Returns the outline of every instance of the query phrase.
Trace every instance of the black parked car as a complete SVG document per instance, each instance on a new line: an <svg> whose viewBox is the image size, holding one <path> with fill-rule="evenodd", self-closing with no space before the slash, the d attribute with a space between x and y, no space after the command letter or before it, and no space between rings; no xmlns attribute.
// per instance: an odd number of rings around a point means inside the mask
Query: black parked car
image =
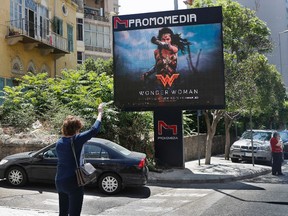
<svg viewBox="0 0 288 216"><path fill-rule="evenodd" d="M142 186L147 183L148 175L148 169L146 165L146 155L143 153L129 151L129 150L109 140L97 138L93 138L83 145L82 156L86 161L91 163L97 170L98 174L96 184L103 193L110 194L114 194L120 191L125 186ZM54 182L56 171L57 160L56 149L56 144L52 144L35 152L28 152L20 153L8 156L2 159L0 163L0 179L6 178L8 183L14 186L22 186L29 182Z"/></svg>

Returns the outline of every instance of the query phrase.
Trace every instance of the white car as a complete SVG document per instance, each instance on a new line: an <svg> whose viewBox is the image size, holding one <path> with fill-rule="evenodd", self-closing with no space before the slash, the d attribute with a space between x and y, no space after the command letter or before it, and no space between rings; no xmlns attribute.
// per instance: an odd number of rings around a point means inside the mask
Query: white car
<svg viewBox="0 0 288 216"><path fill-rule="evenodd" d="M252 130L252 132L253 136L252 137L251 134L251 130L246 130L242 135L240 139L233 143L233 144L230 148L230 157L232 162L239 162L239 160L244 161L251 161L252 159L252 140L251 138L253 137L254 161L259 161L266 162L270 164L271 162L272 157L270 145L270 140L274 132L277 132L273 130Z"/></svg>

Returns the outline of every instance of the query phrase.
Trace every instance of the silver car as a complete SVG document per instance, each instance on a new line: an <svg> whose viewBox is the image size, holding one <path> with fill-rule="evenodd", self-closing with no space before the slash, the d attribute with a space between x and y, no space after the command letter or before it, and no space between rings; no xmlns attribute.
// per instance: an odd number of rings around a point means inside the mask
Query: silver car
<svg viewBox="0 0 288 216"><path fill-rule="evenodd" d="M252 130L253 139L254 159L256 161L260 161L270 163L272 158L270 144L270 140L272 136L275 131L271 130ZM238 162L239 160L246 161L251 161L252 159L252 153L251 130L248 130L244 132L239 140L233 143L233 144L230 148L230 157L232 162Z"/></svg>

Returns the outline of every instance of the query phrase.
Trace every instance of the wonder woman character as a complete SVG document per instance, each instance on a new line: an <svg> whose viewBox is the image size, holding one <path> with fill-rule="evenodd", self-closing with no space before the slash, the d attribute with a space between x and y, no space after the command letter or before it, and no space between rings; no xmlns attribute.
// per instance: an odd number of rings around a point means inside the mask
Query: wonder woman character
<svg viewBox="0 0 288 216"><path fill-rule="evenodd" d="M152 43L158 46L156 50L154 51L154 55L156 62L154 67L143 75L144 80L152 74L156 72L156 74L160 74L164 76L169 75L176 73L177 63L178 51L181 50L183 54L185 51L185 45L189 45L190 43L180 37L180 34L174 34L172 30L169 28L165 27L161 29L160 29L157 37L153 36L151 39Z"/></svg>

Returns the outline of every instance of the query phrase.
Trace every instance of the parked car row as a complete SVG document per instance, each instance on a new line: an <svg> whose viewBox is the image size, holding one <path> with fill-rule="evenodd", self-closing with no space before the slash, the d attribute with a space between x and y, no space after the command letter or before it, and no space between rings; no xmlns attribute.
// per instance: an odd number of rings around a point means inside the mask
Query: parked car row
<svg viewBox="0 0 288 216"><path fill-rule="evenodd" d="M133 152L109 140L97 138L92 138L86 143L85 143L82 151L84 160L91 163L97 169L97 182L95 183L99 188L101 192L108 194L117 194L124 186L141 186L146 184L148 179L148 172L146 156L145 153ZM54 183L57 166L56 144L55 143L35 152L27 152L11 155L4 158L0 161L0 179L6 178L6 180L10 185L17 186L23 186L29 182L47 182Z"/></svg>
<svg viewBox="0 0 288 216"><path fill-rule="evenodd" d="M275 130L252 130L252 135L250 130L246 130L242 135L239 140L235 141L230 148L230 157L232 162L247 161L251 161L253 155L255 161L271 163L272 157L270 145L270 140L272 137L274 132L278 132ZM288 158L288 131L284 130L279 132L281 139L283 143L283 147L284 159ZM252 147L252 139L253 141L253 150Z"/></svg>

